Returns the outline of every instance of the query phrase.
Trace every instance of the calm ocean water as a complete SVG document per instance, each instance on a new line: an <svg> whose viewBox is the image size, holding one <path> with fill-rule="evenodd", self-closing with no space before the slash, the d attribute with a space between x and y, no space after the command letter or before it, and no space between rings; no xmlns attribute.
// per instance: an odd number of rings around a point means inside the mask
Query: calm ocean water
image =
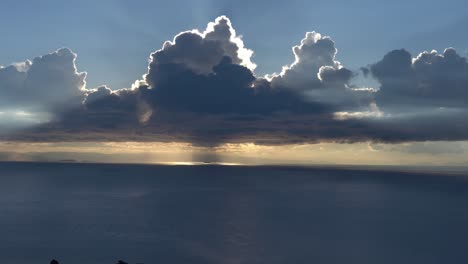
<svg viewBox="0 0 468 264"><path fill-rule="evenodd" d="M468 263L468 178L460 176L321 168L215 166L166 166L16 163L0 163L0 262L10 264L48 263L52 258L57 258L61 264L97 264L114 263L121 258L130 263L195 264L281 263L292 264L328 263L345 264L353 263L394 264Z"/></svg>

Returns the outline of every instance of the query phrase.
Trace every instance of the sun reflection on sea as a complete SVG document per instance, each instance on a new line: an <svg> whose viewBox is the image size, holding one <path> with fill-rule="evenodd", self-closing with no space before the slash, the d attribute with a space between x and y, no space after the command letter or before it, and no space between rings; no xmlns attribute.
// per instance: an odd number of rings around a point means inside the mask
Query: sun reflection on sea
<svg viewBox="0 0 468 264"><path fill-rule="evenodd" d="M218 162L194 162L182 161L178 161L176 162L159 162L155 164L167 165L184 166L192 166L209 165L213 165L232 166L241 166L245 164L237 163Z"/></svg>

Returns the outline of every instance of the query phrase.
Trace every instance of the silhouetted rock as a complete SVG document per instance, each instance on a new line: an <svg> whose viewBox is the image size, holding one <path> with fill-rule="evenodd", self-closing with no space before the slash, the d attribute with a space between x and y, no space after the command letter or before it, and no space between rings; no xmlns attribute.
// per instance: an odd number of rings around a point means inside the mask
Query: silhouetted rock
<svg viewBox="0 0 468 264"><path fill-rule="evenodd" d="M55 259L51 260L50 264L58 264L60 263L56 260Z"/></svg>

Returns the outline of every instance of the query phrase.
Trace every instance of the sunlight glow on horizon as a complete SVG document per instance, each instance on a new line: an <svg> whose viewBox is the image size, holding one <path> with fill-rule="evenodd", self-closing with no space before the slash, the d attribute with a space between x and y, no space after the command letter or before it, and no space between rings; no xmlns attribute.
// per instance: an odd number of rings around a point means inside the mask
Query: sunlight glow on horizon
<svg viewBox="0 0 468 264"><path fill-rule="evenodd" d="M458 142L417 142L397 144L384 144L368 142L351 144L327 143L275 146L264 146L251 143L243 144L226 144L213 148L194 146L187 143L130 142L64 142L50 143L0 142L0 160L7 161L49 161L53 162L62 161L117 163L130 163L153 164L182 165L270 165L278 164L305 165L447 165L460 166L468 163L468 158L465 153L468 149L468 140Z"/></svg>

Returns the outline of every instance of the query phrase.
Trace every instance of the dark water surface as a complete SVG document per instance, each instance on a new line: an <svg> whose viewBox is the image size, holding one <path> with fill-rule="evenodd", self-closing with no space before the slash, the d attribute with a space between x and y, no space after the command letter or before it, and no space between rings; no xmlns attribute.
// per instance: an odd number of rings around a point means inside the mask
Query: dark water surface
<svg viewBox="0 0 468 264"><path fill-rule="evenodd" d="M468 177L357 170L281 167L185 166L106 165L78 164L0 163L0 262L11 264L47 263L53 257L59 259L62 264L97 264L114 263L120 258L132 263L191 264L212 263L235 264L239 263L292 264L333 263L341 264L356 263L388 264L403 263L468 263Z"/></svg>

